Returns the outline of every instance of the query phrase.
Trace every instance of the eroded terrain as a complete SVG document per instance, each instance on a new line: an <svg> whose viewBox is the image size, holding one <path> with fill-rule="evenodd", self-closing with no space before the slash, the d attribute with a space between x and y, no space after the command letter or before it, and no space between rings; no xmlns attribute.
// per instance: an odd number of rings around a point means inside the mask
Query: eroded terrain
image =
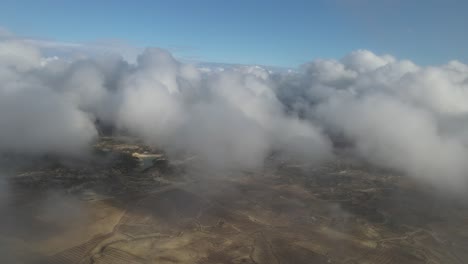
<svg viewBox="0 0 468 264"><path fill-rule="evenodd" d="M128 140L103 137L95 147L95 160L75 162L54 161L50 156L46 161L26 162L5 173L7 177L2 186L0 240L2 263L113 263L192 263L196 264L241 263L273 264L278 263L360 263L468 263L468 204L464 201L440 196L428 186L422 186L393 173L370 168L345 158L340 158L328 164L306 168L297 164L289 164L271 157L261 171L207 170L198 166L196 157L185 156L178 160L167 161L164 154ZM17 157L3 157L3 163L18 163Z"/></svg>

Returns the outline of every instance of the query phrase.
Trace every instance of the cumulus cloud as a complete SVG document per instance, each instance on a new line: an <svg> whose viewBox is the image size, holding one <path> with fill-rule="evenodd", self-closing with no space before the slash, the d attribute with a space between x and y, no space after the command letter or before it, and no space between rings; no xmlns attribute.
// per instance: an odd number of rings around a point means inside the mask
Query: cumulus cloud
<svg viewBox="0 0 468 264"><path fill-rule="evenodd" d="M212 74L205 74L194 66L177 61L169 52L155 48L146 49L137 59L134 65L120 58L106 55L75 59L55 57L44 57L37 48L20 40L6 40L0 44L1 72L0 124L5 128L0 131L0 150L38 154L45 153L75 154L85 151L97 136L96 121L104 122L141 138L151 145L162 148L169 153L189 152L198 156L200 160L213 167L251 169L260 167L267 156L276 151L281 151L286 159L294 157L302 162L313 163L331 157L329 139L311 122L286 114L274 91L275 83L271 80L269 72L259 67L242 67Z"/></svg>
<svg viewBox="0 0 468 264"><path fill-rule="evenodd" d="M319 121L332 137L343 137L353 146L355 153L374 165L395 170L442 187L462 191L466 190L468 177L468 169L465 161L468 156L466 122L468 115L467 103L468 81L467 66L456 61L437 67L420 67L407 60L398 60L388 55L378 56L368 51L356 51L340 60L318 60L304 66L303 73L295 77L300 85L288 86L288 82L284 82L280 92L288 105L303 100L301 110L306 112L309 119Z"/></svg>
<svg viewBox="0 0 468 264"><path fill-rule="evenodd" d="M315 163L332 158L332 141L339 137L346 140L356 155L377 166L391 169L445 188L467 190L468 170L465 160L468 156L468 66L458 61L453 61L441 66L422 67L408 60L399 60L389 55L378 55L366 50L354 51L340 60L330 59L315 60L302 66L299 71L273 73L259 66L242 66L211 70L179 62L167 51L155 48L145 49L133 63L108 53L75 58L45 55L35 43L3 34L0 43L0 150L38 154L55 153L74 155L85 152L98 135L97 120L138 137L153 146L162 148L169 154L192 153L208 165L223 168L251 169L261 167L265 159L273 153L279 153L282 158L305 163Z"/></svg>
<svg viewBox="0 0 468 264"><path fill-rule="evenodd" d="M20 42L7 41L0 44L0 150L31 153L44 153L49 152L69 154L77 154L83 151L86 145L90 144L92 139L96 134L94 126L87 114L79 110L70 100L56 92L35 72L40 66L40 55L37 50Z"/></svg>
<svg viewBox="0 0 468 264"><path fill-rule="evenodd" d="M268 72L257 67L246 67L214 74L204 75L193 66L179 63L167 52L157 49L148 49L138 59L136 69L123 80L122 98L124 98L119 113L118 122L121 126L145 139L149 142L160 146L169 151L188 151L196 154L211 165L218 167L257 168L272 151L280 149L291 156L296 155L306 162L316 162L329 157L331 153L328 140L319 129L306 120L300 120L296 117L284 115L282 103L278 100L273 88L274 84L270 79Z"/></svg>

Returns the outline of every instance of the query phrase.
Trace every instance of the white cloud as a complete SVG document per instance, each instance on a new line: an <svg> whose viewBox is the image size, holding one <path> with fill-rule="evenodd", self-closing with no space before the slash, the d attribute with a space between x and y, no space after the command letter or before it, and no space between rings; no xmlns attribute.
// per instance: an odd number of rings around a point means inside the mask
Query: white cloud
<svg viewBox="0 0 468 264"><path fill-rule="evenodd" d="M307 65L303 75L299 77L301 85L292 87L293 91L303 89L305 91L289 93L287 104L301 100L289 94L295 94L309 102L305 109L312 120L319 120L331 134L345 136L355 147L355 151L368 161L378 166L393 169L440 186L466 191L468 180L468 170L465 160L468 156L467 142L468 138L466 122L468 115L468 77L467 66L459 62L451 62L447 65L427 67L420 67L409 61L399 61L388 55L378 56L368 51L356 51L339 61L331 60L325 61L321 60ZM283 85L283 89L290 89L289 85Z"/></svg>
<svg viewBox="0 0 468 264"><path fill-rule="evenodd" d="M33 153L58 153L73 154L82 153L97 136L95 121L99 120L140 137L150 144L164 148L168 153L187 152L194 153L207 164L215 167L258 168L272 151L282 152L283 158L312 163L332 157L331 138L343 135L354 147L355 153L377 166L389 168L445 188L467 190L468 169L464 161L468 156L468 66L455 60L443 66L421 67L408 60L399 60L388 55L380 56L365 50L354 51L340 60L317 60L303 66L300 71L273 73L265 67L253 66L224 67L220 70L180 63L169 52L159 49L147 49L131 63L118 56L109 54L94 56L94 51L82 57L60 56L60 49L55 56L43 53L43 45L2 34L0 45L0 150Z"/></svg>

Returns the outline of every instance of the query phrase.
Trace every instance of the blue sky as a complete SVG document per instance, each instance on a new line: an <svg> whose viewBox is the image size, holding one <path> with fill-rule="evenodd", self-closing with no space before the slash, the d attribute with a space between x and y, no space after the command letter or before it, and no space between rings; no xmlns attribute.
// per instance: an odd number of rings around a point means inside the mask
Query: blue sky
<svg viewBox="0 0 468 264"><path fill-rule="evenodd" d="M397 57L410 59L421 64L442 64L454 58L466 63L468 59L468 15L468 1L446 0L315 0L293 1L239 0L235 1L209 0L124 1L90 0L71 1L67 0L1 0L0 5L0 26L22 36L72 42L88 42L122 40L136 46L154 46L170 49L178 58L212 62L296 66L316 58L339 58L353 50L368 49L377 53L388 53Z"/></svg>

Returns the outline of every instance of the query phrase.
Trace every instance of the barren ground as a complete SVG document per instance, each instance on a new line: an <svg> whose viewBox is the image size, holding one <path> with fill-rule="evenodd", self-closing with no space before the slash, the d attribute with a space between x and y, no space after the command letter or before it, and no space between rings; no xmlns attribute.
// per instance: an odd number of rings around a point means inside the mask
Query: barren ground
<svg viewBox="0 0 468 264"><path fill-rule="evenodd" d="M256 171L208 171L197 166L197 158L186 157L168 162L163 154L138 144L111 138L103 138L96 146L96 160L85 165L42 162L17 166L6 182L1 203L0 234L1 263L110 263L185 263L202 264L233 263L282 264L336 263L351 264L380 263L468 263L468 206L466 202L439 196L428 186L422 186L396 174L370 168L342 158L330 163L310 168L278 161L273 157L267 162L264 169ZM3 162L7 164L18 158L4 157Z"/></svg>

